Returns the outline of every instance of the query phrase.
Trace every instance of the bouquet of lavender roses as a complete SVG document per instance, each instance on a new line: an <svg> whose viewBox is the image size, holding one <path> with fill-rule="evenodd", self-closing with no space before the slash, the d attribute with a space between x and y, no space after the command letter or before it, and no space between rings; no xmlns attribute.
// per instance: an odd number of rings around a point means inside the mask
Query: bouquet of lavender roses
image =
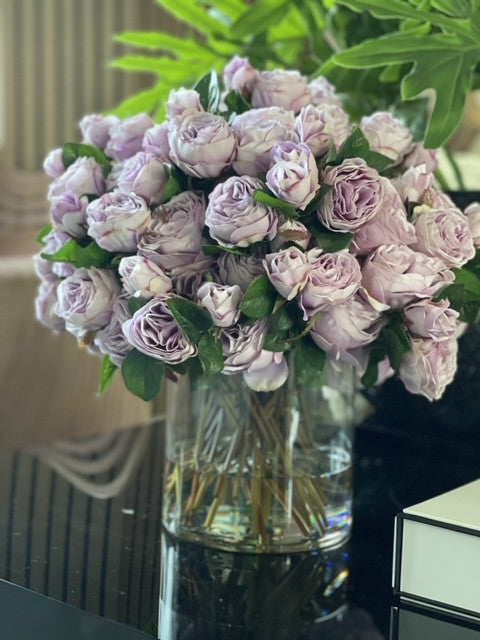
<svg viewBox="0 0 480 640"><path fill-rule="evenodd" d="M437 400L456 373L457 341L464 323L477 321L480 284L476 249L480 244L480 204L462 212L435 185L436 154L415 141L407 128L388 112L376 112L356 123L351 122L334 87L321 77L309 81L295 70L256 71L247 60L236 57L224 69L222 83L212 71L192 89L173 90L166 105L166 121L156 125L145 113L122 121L113 116L86 115L80 123L83 142L66 144L48 154L44 167L53 180L48 193L52 223L38 236L43 247L35 262L41 282L36 304L37 318L53 331L70 331L82 345L103 357L100 388L103 393L119 367L128 390L148 401L158 393L163 377L241 374L252 390L269 391L283 386L292 365L299 382L323 384L329 366L345 362L355 367L359 385L372 386L396 374L410 391Z"/></svg>

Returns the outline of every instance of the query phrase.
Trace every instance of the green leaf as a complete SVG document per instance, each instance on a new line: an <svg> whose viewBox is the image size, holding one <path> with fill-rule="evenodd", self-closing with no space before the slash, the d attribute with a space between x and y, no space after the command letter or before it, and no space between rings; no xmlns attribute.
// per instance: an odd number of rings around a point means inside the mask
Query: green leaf
<svg viewBox="0 0 480 640"><path fill-rule="evenodd" d="M194 88L199 94L201 103L204 109L209 112L214 113L217 111L219 105L221 94L219 83L218 74L212 70L204 76L195 84Z"/></svg>
<svg viewBox="0 0 480 640"><path fill-rule="evenodd" d="M45 244L45 239L52 230L54 225L50 224L45 224L39 232L36 237L36 242L43 245Z"/></svg>
<svg viewBox="0 0 480 640"><path fill-rule="evenodd" d="M385 347L385 351L389 359L390 364L395 371L398 371L404 356L411 349L411 343L405 326L403 325L399 316L395 315L387 326L383 328L380 334L380 338Z"/></svg>
<svg viewBox="0 0 480 640"><path fill-rule="evenodd" d="M327 383L325 368L326 360L326 356L323 350L316 345L311 338L307 336L296 343L294 354L295 377L298 384L305 387L315 387L322 386Z"/></svg>
<svg viewBox="0 0 480 640"><path fill-rule="evenodd" d="M269 277L265 274L256 278L247 289L240 305L240 310L248 317L252 319L258 319L266 317L271 314L274 308L277 296L277 291L270 282Z"/></svg>
<svg viewBox="0 0 480 640"><path fill-rule="evenodd" d="M166 99L170 90L169 86L160 84L156 84L153 88L147 89L127 98L121 102L113 109L109 112L122 119L128 118L142 112L151 114L155 111L162 100Z"/></svg>
<svg viewBox="0 0 480 640"><path fill-rule="evenodd" d="M209 245L205 244L207 245L203 245L202 250L205 255L213 256L217 256L223 253L228 253L241 256L248 256L249 254L248 248L246 249L235 247L225 247L221 245L215 244Z"/></svg>
<svg viewBox="0 0 480 640"><path fill-rule="evenodd" d="M100 247L92 240L84 247L73 238L57 251L53 254L46 254L42 253L40 257L52 262L64 262L73 264L77 267L83 267L88 268L93 267L102 268L107 266L115 255Z"/></svg>
<svg viewBox="0 0 480 640"><path fill-rule="evenodd" d="M225 96L224 101L227 107L230 114L240 114L251 109L251 106L244 96L238 91L232 90Z"/></svg>
<svg viewBox="0 0 480 640"><path fill-rule="evenodd" d="M215 375L221 372L224 367L224 363L222 346L219 340L209 333L204 333L197 344L198 354L203 370L206 375Z"/></svg>
<svg viewBox="0 0 480 640"><path fill-rule="evenodd" d="M374 348L370 353L367 368L364 374L361 379L361 383L365 388L369 388L374 387L378 379L379 369L378 367L379 363L383 361L387 354L384 349L380 348Z"/></svg>
<svg viewBox="0 0 480 640"><path fill-rule="evenodd" d="M327 194L331 192L334 186L326 183L322 183L313 200L309 204L303 213L302 217L306 217L313 213L316 210Z"/></svg>
<svg viewBox="0 0 480 640"><path fill-rule="evenodd" d="M205 49L202 44L190 38L183 38L162 32L156 31L128 31L114 35L114 41L128 45L155 51L164 51L178 56L193 57L197 55L201 51Z"/></svg>
<svg viewBox="0 0 480 640"><path fill-rule="evenodd" d="M208 331L213 325L212 319L206 310L200 306L184 298L178 297L174 297L167 300L167 305L178 324L189 340L195 344L199 343L204 333Z"/></svg>
<svg viewBox="0 0 480 640"><path fill-rule="evenodd" d="M126 387L130 392L146 401L152 400L158 393L160 389L165 369L165 365L161 362L152 358L134 348L127 355L123 361L121 369L124 382Z"/></svg>
<svg viewBox="0 0 480 640"><path fill-rule="evenodd" d="M140 309L144 307L148 300L141 297L131 297L130 299L129 297L127 304L129 311L130 312L132 316Z"/></svg>
<svg viewBox="0 0 480 640"><path fill-rule="evenodd" d="M81 143L69 142L71 143L64 143L62 147L62 161L65 168L66 169L76 161L80 157L91 157L95 159L97 163L101 165L104 169L104 174L108 175L111 166L109 160L102 150L93 146Z"/></svg>
<svg viewBox="0 0 480 640"><path fill-rule="evenodd" d="M266 205L275 208L283 213L286 218L293 219L298 219L299 215L294 206L274 196L267 191L259 190L254 191L254 199L255 201Z"/></svg>
<svg viewBox="0 0 480 640"><path fill-rule="evenodd" d="M294 320L290 314L287 306L283 305L269 318L267 332L264 344L264 348L271 351L286 351L292 347L292 342L288 340L290 331L294 325Z"/></svg>
<svg viewBox="0 0 480 640"><path fill-rule="evenodd" d="M353 240L354 236L351 232L334 232L325 227L319 222L314 220L309 226L309 230L316 239L320 248L329 253L333 253L348 248Z"/></svg>
<svg viewBox="0 0 480 640"><path fill-rule="evenodd" d="M248 7L245 12L235 23L232 27L231 32L232 36L237 37L252 36L261 32L268 30L270 26L281 20L285 19L291 8L291 2L280 2L282 3L260 0Z"/></svg>
<svg viewBox="0 0 480 640"><path fill-rule="evenodd" d="M227 34L227 28L220 22L211 17L207 9L195 0L156 0L156 3L160 5L162 9L166 10L179 20L189 25L196 30L210 36L217 34Z"/></svg>
<svg viewBox="0 0 480 640"><path fill-rule="evenodd" d="M113 380L114 375L118 368L118 366L113 363L108 355L106 354L102 360L100 376L100 384L97 396L102 396L110 386Z"/></svg>
<svg viewBox="0 0 480 640"><path fill-rule="evenodd" d="M169 164L164 164L164 167L167 173L168 177L163 202L164 204L168 202L175 196L179 194L183 191L183 184L182 177L179 171L175 169Z"/></svg>
<svg viewBox="0 0 480 640"><path fill-rule="evenodd" d="M352 132L345 141L338 152L333 148L328 152L325 160L325 164L330 165L340 165L343 161L353 158L362 158L371 167L381 172L388 168L393 163L392 159L379 153L370 150L369 142L359 127L355 127Z"/></svg>

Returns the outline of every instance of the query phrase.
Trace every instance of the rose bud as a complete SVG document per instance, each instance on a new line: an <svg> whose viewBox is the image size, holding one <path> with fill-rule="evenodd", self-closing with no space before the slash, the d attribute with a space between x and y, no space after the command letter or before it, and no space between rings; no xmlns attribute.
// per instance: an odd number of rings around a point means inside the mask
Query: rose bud
<svg viewBox="0 0 480 640"><path fill-rule="evenodd" d="M277 142L272 152L273 164L266 176L267 186L277 197L291 204L296 208L304 210L314 197L318 188L318 171L314 156L308 147L302 143L287 142Z"/></svg>
<svg viewBox="0 0 480 640"><path fill-rule="evenodd" d="M205 223L209 230L211 237L223 246L232 247L246 247L265 238L271 239L275 236L278 220L277 216L273 208L254 200L254 191L263 189L263 184L257 179L246 176L241 177L233 176L218 184L209 195L209 203L206 210Z"/></svg>
<svg viewBox="0 0 480 640"><path fill-rule="evenodd" d="M73 194L79 198L86 194L94 194L99 195L104 193L105 189L105 182L102 167L91 157L78 157L50 186L48 192L48 199L53 203L57 198L61 198L66 194Z"/></svg>
<svg viewBox="0 0 480 640"><path fill-rule="evenodd" d="M153 121L147 114L138 114L138 115L128 118L113 125L110 130L110 139L105 148L105 152L107 156L117 161L125 160L142 150L143 139L146 131L154 125Z"/></svg>
<svg viewBox="0 0 480 640"><path fill-rule="evenodd" d="M265 320L259 320L250 325L243 325L237 324L232 327L223 330L220 337L222 345L224 357L224 366L223 373L227 375L235 374L242 371L246 370L261 352L263 347L266 333L266 324Z"/></svg>
<svg viewBox="0 0 480 640"><path fill-rule="evenodd" d="M73 238L82 238L86 236L87 222L86 210L88 205L88 198L85 196L78 196L73 193L68 192L52 200L50 212L52 221L57 229L63 231Z"/></svg>
<svg viewBox="0 0 480 640"><path fill-rule="evenodd" d="M85 115L80 122L79 126L82 133L84 142L88 144L104 150L110 139L110 132L111 128L119 124L120 120L115 115L104 116L97 114L92 114L90 115Z"/></svg>
<svg viewBox="0 0 480 640"><path fill-rule="evenodd" d="M467 221L472 235L473 243L475 248L480 248L480 203L474 202L467 206L464 212L467 218Z"/></svg>
<svg viewBox="0 0 480 640"><path fill-rule="evenodd" d="M459 313L451 308L448 300L442 300L435 302L428 300L422 300L410 305L403 310L403 319L411 334L416 337L427 338L434 340L444 340L455 336L457 331Z"/></svg>
<svg viewBox="0 0 480 640"><path fill-rule="evenodd" d="M120 293L121 289L115 276L110 270L93 268L78 268L74 274L68 277L58 285L58 299L57 314L66 321L67 330L70 324L74 329L80 329L86 331L93 331L104 328L111 320L113 303Z"/></svg>
<svg viewBox="0 0 480 640"><path fill-rule="evenodd" d="M283 353L264 350L262 350L255 360L250 364L247 370L243 372L243 378L248 387L257 392L268 392L276 390L284 384L287 380L289 371L287 362Z"/></svg>
<svg viewBox="0 0 480 640"><path fill-rule="evenodd" d="M147 153L154 155L160 160L166 163L171 163L169 152L170 152L170 148L168 140L169 122L162 122L164 123L154 125L145 132L142 143L142 149Z"/></svg>
<svg viewBox="0 0 480 640"><path fill-rule="evenodd" d="M288 300L293 299L306 284L308 275L312 269L312 265L308 262L307 257L301 250L295 247L293 247L274 253L266 255L263 264L269 279L272 284L281 295Z"/></svg>
<svg viewBox="0 0 480 640"><path fill-rule="evenodd" d="M234 56L230 62L225 67L223 71L223 81L226 89L229 91L235 90L241 93L248 98L250 97L254 85L259 76L259 72L253 68L247 58L242 58L238 56Z"/></svg>
<svg viewBox="0 0 480 640"><path fill-rule="evenodd" d="M168 137L170 148L170 156L173 162L187 174L199 178L210 178L218 176L230 165L233 159L236 147L236 142L232 130L223 117L204 112L193 112L185 115L182 119L176 118L171 121Z"/></svg>
<svg viewBox="0 0 480 640"><path fill-rule="evenodd" d="M242 298L242 291L238 285L229 286L220 284L213 282L205 282L198 290L196 296L199 304L206 309L209 313L215 326L224 327L228 327L236 323L240 315L239 305Z"/></svg>
<svg viewBox="0 0 480 640"><path fill-rule="evenodd" d="M323 76L319 76L310 82L308 86L311 96L313 104L319 106L330 105L341 106L341 101L337 94L334 86Z"/></svg>
<svg viewBox="0 0 480 640"><path fill-rule="evenodd" d="M392 159L394 164L399 164L402 160L412 149L414 145L412 135L408 129L403 125L401 121L393 117L390 113L378 111L370 116L364 116L360 123L360 128L367 139L370 145L371 150L381 154Z"/></svg>
<svg viewBox="0 0 480 640"><path fill-rule="evenodd" d="M200 96L198 92L192 89L185 89L183 87L177 90L173 89L170 91L168 99L166 103L167 118L170 119L177 117L181 117L188 113L204 111L200 101Z"/></svg>
<svg viewBox="0 0 480 640"><path fill-rule="evenodd" d="M103 329L96 332L94 343L101 353L109 356L112 362L117 366L121 366L123 360L132 349L132 345L128 342L123 332L122 327L124 322L130 319L131 315L129 311L127 299L123 293L114 301L112 309L112 317L109 324Z"/></svg>
<svg viewBox="0 0 480 640"><path fill-rule="evenodd" d="M434 178L433 174L427 171L425 163L408 169L400 176L400 179L395 180L394 183L402 199L403 200L408 203L421 201L424 193L432 188Z"/></svg>
<svg viewBox="0 0 480 640"><path fill-rule="evenodd" d="M311 96L306 78L297 71L291 70L274 70L272 71L264 71L260 73L253 87L251 102L254 108L268 107L275 106L298 113L305 106L311 102Z"/></svg>
<svg viewBox="0 0 480 640"><path fill-rule="evenodd" d="M367 258L362 269L362 284L372 298L393 309L399 309L415 300L432 297L454 281L454 275L441 260L416 251L407 246L383 245Z"/></svg>
<svg viewBox="0 0 480 640"><path fill-rule="evenodd" d="M46 174L53 178L58 178L65 172L65 168L63 162L63 152L62 148L56 148L49 152L45 159L43 163L43 168Z"/></svg>
<svg viewBox="0 0 480 640"><path fill-rule="evenodd" d="M296 136L294 132L295 118L293 112L275 107L253 109L236 116L232 122L232 127L237 139L237 149L233 164L234 170L240 175L256 176L268 170L271 163L271 151L276 143L280 141L291 140Z"/></svg>
<svg viewBox="0 0 480 640"><path fill-rule="evenodd" d="M168 178L163 161L152 154L140 151L124 162L121 173L118 178L118 188L127 193L132 192L141 197L150 205L158 204L162 201Z"/></svg>
<svg viewBox="0 0 480 640"><path fill-rule="evenodd" d="M346 113L339 105L328 103L320 107L309 105L303 108L297 117L295 127L295 131L300 141L305 143L316 157L324 155L333 146L338 150L349 135L351 128L350 120Z"/></svg>
<svg viewBox="0 0 480 640"><path fill-rule="evenodd" d="M124 257L120 260L118 271L121 278L124 290L129 294L134 296L136 295L146 299L156 296L165 294L171 291L172 287L172 283L170 279L159 266L145 257L136 255Z"/></svg>
<svg viewBox="0 0 480 640"><path fill-rule="evenodd" d="M145 201L134 193L128 194L118 189L105 194L98 199L91 201L87 208L88 233L97 243L101 247L108 251L115 252L136 252L138 240L150 220L150 211Z"/></svg>
<svg viewBox="0 0 480 640"><path fill-rule="evenodd" d="M279 219L276 236L271 242L271 247L274 251L278 251L284 243L292 242L304 249L307 249L311 239L311 235L307 228L302 223L297 220L286 219L281 215L279 215Z"/></svg>
<svg viewBox="0 0 480 640"><path fill-rule="evenodd" d="M324 173L323 182L332 185L332 189L325 197L317 212L320 221L328 228L334 231L350 232L358 229L374 218L378 211L382 200L382 183L381 178L377 171L369 167L363 159L356 158L343 161L339 166L327 167Z"/></svg>
<svg viewBox="0 0 480 640"><path fill-rule="evenodd" d="M405 157L402 163L402 167L408 168L421 165L425 165L426 169L429 173L433 173L438 168L438 152L435 150L426 150L422 143L416 143L413 147L412 151Z"/></svg>
<svg viewBox="0 0 480 640"><path fill-rule="evenodd" d="M169 364L178 364L196 355L196 348L187 338L177 323L167 305L166 298L153 298L135 313L133 317L123 323L123 331L129 343L140 352Z"/></svg>
<svg viewBox="0 0 480 640"><path fill-rule="evenodd" d="M399 369L399 376L408 391L415 394L421 394L431 401L440 399L446 387L454 378L457 368L457 360L458 344L455 338L440 341L425 339L413 339L411 350L405 354Z"/></svg>
<svg viewBox="0 0 480 640"><path fill-rule="evenodd" d="M240 256L226 253L219 256L217 261L220 281L224 284L233 285L238 285L243 292L247 290L249 286L259 275L263 275L264 271L261 259L254 256Z"/></svg>
<svg viewBox="0 0 480 640"><path fill-rule="evenodd" d="M45 280L41 282L35 301L35 315L37 320L45 326L55 332L61 332L65 331L65 320L57 314L58 293L57 291L61 280L56 279L54 280Z"/></svg>

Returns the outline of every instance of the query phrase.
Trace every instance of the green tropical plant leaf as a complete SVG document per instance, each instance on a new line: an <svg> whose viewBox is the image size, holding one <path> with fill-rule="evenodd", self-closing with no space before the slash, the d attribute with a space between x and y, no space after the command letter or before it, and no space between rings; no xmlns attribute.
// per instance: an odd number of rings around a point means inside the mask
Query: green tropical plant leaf
<svg viewBox="0 0 480 640"><path fill-rule="evenodd" d="M271 0L261 0L254 5L240 17L232 27L232 36L241 37L248 35L254 35L266 30L280 19L284 19L289 12L292 5L289 1L279 3Z"/></svg>

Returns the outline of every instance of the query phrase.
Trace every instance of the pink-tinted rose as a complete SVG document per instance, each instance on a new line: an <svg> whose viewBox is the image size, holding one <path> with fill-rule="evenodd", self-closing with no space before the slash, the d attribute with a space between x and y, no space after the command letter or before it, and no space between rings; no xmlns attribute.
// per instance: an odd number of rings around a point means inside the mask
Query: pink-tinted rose
<svg viewBox="0 0 480 640"><path fill-rule="evenodd" d="M336 106L341 106L341 101L337 94L334 86L323 76L319 76L310 82L308 86L312 99L314 105L322 106L328 104L332 104Z"/></svg>
<svg viewBox="0 0 480 640"><path fill-rule="evenodd" d="M148 204L152 206L161 202L164 194L168 178L163 161L152 154L141 151L125 161L118 179L118 187L123 191L128 193L133 191L138 196L142 197Z"/></svg>
<svg viewBox="0 0 480 640"><path fill-rule="evenodd" d="M265 238L271 239L275 236L278 219L273 208L254 200L254 192L263 188L261 181L247 176L240 177L232 176L224 182L218 184L209 195L209 203L206 210L205 223L209 230L211 237L223 246L232 247L246 247Z"/></svg>
<svg viewBox="0 0 480 640"><path fill-rule="evenodd" d="M338 150L349 135L351 127L348 115L339 105L332 103L328 103L322 106L309 105L303 108L297 117L295 126L295 130L300 141L305 143L311 150L314 156L322 156L333 146Z"/></svg>
<svg viewBox="0 0 480 640"><path fill-rule="evenodd" d="M253 68L247 58L242 58L238 56L234 56L231 60L225 67L223 71L223 81L225 86L228 91L237 91L250 98L253 86L258 78L259 72Z"/></svg>
<svg viewBox="0 0 480 640"><path fill-rule="evenodd" d="M279 352L274 352L262 349L260 353L256 358L243 373L243 378L248 387L258 392L268 392L276 390L284 384L287 380L289 371L287 362L283 353Z"/></svg>
<svg viewBox="0 0 480 640"><path fill-rule="evenodd" d="M260 258L253 256L240 256L226 253L218 257L217 263L220 281L225 284L232 285L238 285L244 293L253 281L253 280L264 273L262 262Z"/></svg>
<svg viewBox="0 0 480 640"><path fill-rule="evenodd" d="M122 282L124 290L131 295L137 295L143 298L148 299L152 297L165 294L171 291L172 287L172 281L159 266L147 258L136 255L124 257L120 261L118 269Z"/></svg>
<svg viewBox="0 0 480 640"><path fill-rule="evenodd" d="M219 176L232 162L236 147L236 142L232 130L223 117L204 112L187 113L183 118L176 118L171 121L168 136L170 148L170 156L173 162L187 174L199 178L209 178Z"/></svg>
<svg viewBox="0 0 480 640"><path fill-rule="evenodd" d="M123 331L129 343L140 352L171 365L178 364L196 355L196 348L187 338L177 323L173 315L169 309L165 298L153 298L135 313L133 317L123 323Z"/></svg>
<svg viewBox="0 0 480 640"><path fill-rule="evenodd" d="M71 326L74 332L77 328L86 331L93 331L104 328L111 321L113 301L120 295L120 286L113 272L105 269L93 268L80 268L72 275L63 280L58 287L58 297L57 314L65 320L67 329Z"/></svg>
<svg viewBox="0 0 480 640"><path fill-rule="evenodd" d="M236 285L231 286L219 284L214 282L206 282L197 290L197 297L198 303L208 311L215 326L222 327L228 327L236 323L240 315L239 305L243 296L240 287Z"/></svg>
<svg viewBox="0 0 480 640"><path fill-rule="evenodd" d="M402 166L406 168L413 167L421 165L425 165L427 171L432 173L438 168L438 152L435 150L425 149L422 143L416 143L410 153L403 160Z"/></svg>
<svg viewBox="0 0 480 640"><path fill-rule="evenodd" d="M224 357L224 365L223 374L230 375L246 370L262 351L266 333L266 322L263 320L259 320L250 325L235 324L235 325L222 331L221 340Z"/></svg>
<svg viewBox="0 0 480 640"><path fill-rule="evenodd" d="M99 148L103 150L106 146L110 139L110 129L120 122L118 118L114 115L104 116L97 114L90 114L83 117L79 124L80 129L83 135L84 142Z"/></svg>
<svg viewBox="0 0 480 640"><path fill-rule="evenodd" d="M203 112L204 110L200 101L200 95L196 90L181 88L179 90L171 89L166 105L167 115L169 119L180 117L192 112Z"/></svg>
<svg viewBox="0 0 480 640"><path fill-rule="evenodd" d="M87 223L86 211L88 204L88 198L85 196L78 196L72 192L67 192L60 196L56 197L51 203L50 213L52 221L56 228L67 233L74 238L82 238L86 235Z"/></svg>
<svg viewBox="0 0 480 640"><path fill-rule="evenodd" d="M112 252L135 252L141 235L148 225L151 216L150 211L145 201L134 193L126 193L118 189L114 191L106 193L98 199L91 201L87 208L88 233L97 243L100 247Z"/></svg>
<svg viewBox="0 0 480 640"><path fill-rule="evenodd" d="M365 255L370 253L378 247L384 244L410 245L416 241L416 235L414 225L408 221L406 208L389 180L381 178L382 186L381 190L382 194L377 213L370 221L355 232L352 248L357 255Z"/></svg>
<svg viewBox="0 0 480 640"><path fill-rule="evenodd" d="M399 309L413 301L434 296L454 280L454 275L441 260L416 251L407 246L383 245L367 258L362 269L362 284L370 296L379 302L393 309Z"/></svg>
<svg viewBox="0 0 480 640"><path fill-rule="evenodd" d="M122 329L123 323L131 317L128 307L128 300L123 293L114 301L112 309L112 317L109 324L105 328L98 331L95 336L94 343L101 353L109 356L111 360L115 365L120 366L126 356L132 348L125 336Z"/></svg>
<svg viewBox="0 0 480 640"><path fill-rule="evenodd" d="M408 391L415 394L421 394L431 401L440 399L446 387L454 378L457 367L457 360L458 344L455 338L442 341L423 339L413 339L411 350L405 355L399 370L399 376Z"/></svg>
<svg viewBox="0 0 480 640"><path fill-rule="evenodd" d="M91 157L78 157L50 186L48 192L48 198L50 202L54 202L56 198L62 197L67 193L73 194L78 197L87 194L103 194L105 190L105 182L102 167Z"/></svg>
<svg viewBox="0 0 480 640"><path fill-rule="evenodd" d="M314 198L319 185L318 180L318 171L314 157L308 146L302 143L297 144L287 141L277 143L273 149L272 154L273 163L266 175L267 187L279 198L304 211L307 206Z"/></svg>
<svg viewBox="0 0 480 640"><path fill-rule="evenodd" d="M146 131L154 125L153 121L147 114L139 114L118 122L110 128L110 139L106 145L105 150L106 155L111 158L118 161L125 160L141 150L144 136Z"/></svg>
<svg viewBox="0 0 480 640"><path fill-rule="evenodd" d="M272 284L281 295L288 300L292 300L307 283L308 275L312 269L312 265L309 262L306 255L299 249L295 247L291 247L273 254L267 254L263 263L269 279Z"/></svg>
<svg viewBox="0 0 480 640"><path fill-rule="evenodd" d="M364 116L361 121L360 128L367 139L370 145L371 150L380 153L385 156L392 159L394 164L399 164L403 159L412 149L414 144L412 135L402 122L387 112L380 112L380 111L368 116Z"/></svg>
<svg viewBox="0 0 480 640"><path fill-rule="evenodd" d="M311 235L306 226L297 220L286 219L280 214L279 218L276 237L271 241L271 247L274 251L278 251L284 243L292 242L304 249L307 249L311 239Z"/></svg>
<svg viewBox="0 0 480 640"><path fill-rule="evenodd" d="M65 331L65 320L56 313L58 298L57 290L61 280L57 279L49 281L45 280L40 283L35 301L35 314L38 321L48 328L56 332L61 332Z"/></svg>
<svg viewBox="0 0 480 640"><path fill-rule="evenodd" d="M455 208L447 209L431 209L424 205L415 208L413 220L417 237L417 242L412 247L430 256L438 258L444 262L447 266L459 268L476 255L472 236L467 219L461 211Z"/></svg>
<svg viewBox="0 0 480 640"><path fill-rule="evenodd" d="M394 183L402 199L407 203L414 202L419 202L423 199L423 194L428 190L432 188L434 177L432 173L428 171L425 164L421 164L407 169Z"/></svg>
<svg viewBox="0 0 480 640"><path fill-rule="evenodd" d="M323 182L332 185L332 190L327 193L317 211L320 221L328 228L335 231L350 232L358 229L374 218L378 211L383 197L381 177L376 170L371 168L361 159L355 158L343 161L339 166L327 167L324 173Z"/></svg>
<svg viewBox="0 0 480 640"><path fill-rule="evenodd" d="M170 152L170 148L168 140L169 122L164 122L160 124L157 124L146 130L142 143L142 148L146 153L150 153L152 154L162 161L167 163L171 163L169 152Z"/></svg>
<svg viewBox="0 0 480 640"><path fill-rule="evenodd" d="M361 276L360 265L354 256L346 252L332 253L321 253L318 249L308 251L307 255L312 267L308 275L307 282L299 296L299 305L304 312L304 319L307 320L331 303L338 303L344 301L353 295L360 286Z"/></svg>
<svg viewBox="0 0 480 640"><path fill-rule="evenodd" d="M475 248L480 248L480 203L474 202L467 206L464 212L467 218L467 220L470 230Z"/></svg>
<svg viewBox="0 0 480 640"><path fill-rule="evenodd" d="M43 163L43 168L46 174L53 178L58 178L64 173L65 169L63 162L63 152L62 148L56 148L49 152L45 159Z"/></svg>
<svg viewBox="0 0 480 640"><path fill-rule="evenodd" d="M448 300L442 300L435 302L428 300L422 300L406 307L403 311L404 321L410 332L414 337L428 338L434 340L442 340L451 338L455 336L457 331L459 313L451 308Z"/></svg>
<svg viewBox="0 0 480 640"><path fill-rule="evenodd" d="M306 78L297 71L293 70L274 70L261 72L253 86L251 103L254 108L258 108L275 106L298 113L305 106L311 102L311 96Z"/></svg>

